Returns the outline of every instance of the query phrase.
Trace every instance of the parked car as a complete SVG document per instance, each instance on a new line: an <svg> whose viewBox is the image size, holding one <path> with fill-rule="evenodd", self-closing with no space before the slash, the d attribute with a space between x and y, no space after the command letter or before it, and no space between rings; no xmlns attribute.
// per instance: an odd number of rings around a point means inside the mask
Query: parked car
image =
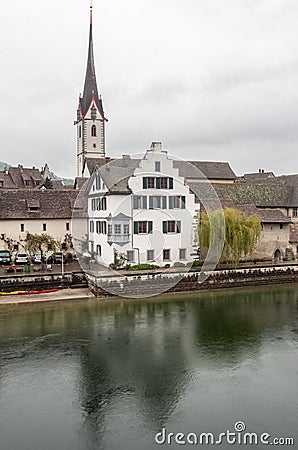
<svg viewBox="0 0 298 450"><path fill-rule="evenodd" d="M39 253L35 253L37 254L34 254L32 258L32 262L35 264L40 264L41 262L41 254Z"/></svg>
<svg viewBox="0 0 298 450"><path fill-rule="evenodd" d="M25 253L18 252L15 257L15 262L16 266L18 264L28 264L29 260L28 255Z"/></svg>
<svg viewBox="0 0 298 450"><path fill-rule="evenodd" d="M7 250L0 250L0 264L11 264L11 255L9 251Z"/></svg>

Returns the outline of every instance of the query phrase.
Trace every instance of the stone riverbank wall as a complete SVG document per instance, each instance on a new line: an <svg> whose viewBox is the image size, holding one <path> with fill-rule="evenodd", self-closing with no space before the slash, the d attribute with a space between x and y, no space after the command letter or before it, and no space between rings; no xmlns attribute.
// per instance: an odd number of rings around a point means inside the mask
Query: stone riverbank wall
<svg viewBox="0 0 298 450"><path fill-rule="evenodd" d="M200 282L201 272L197 271L190 271L186 273L176 272L164 272L123 274L110 276L96 276L89 274L87 276L88 284L91 291L98 297L116 296L125 297L141 297L150 296L165 292L199 291L201 290L268 285L294 283L298 283L298 266L289 265L289 266L264 267L241 269L218 270L204 274L209 276L204 282Z"/></svg>
<svg viewBox="0 0 298 450"><path fill-rule="evenodd" d="M50 273L28 274L19 274L0 276L0 290L3 292L9 292L21 290L38 290L54 288L79 288L88 287L84 272L78 271L76 272L68 272L63 275L60 273Z"/></svg>

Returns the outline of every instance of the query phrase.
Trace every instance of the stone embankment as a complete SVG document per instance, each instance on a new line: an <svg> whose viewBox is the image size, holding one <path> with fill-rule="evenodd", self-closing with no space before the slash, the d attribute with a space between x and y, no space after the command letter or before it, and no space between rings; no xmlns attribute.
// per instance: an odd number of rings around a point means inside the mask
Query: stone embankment
<svg viewBox="0 0 298 450"><path fill-rule="evenodd" d="M110 276L106 275L96 276L89 273L87 277L90 290L98 297L116 296L115 295L126 297L141 297L150 296L165 292L179 292L229 288L281 284L294 283L298 282L298 265L283 265L285 266L263 267L255 267L238 269L218 270L209 273L197 271L190 271L186 273L171 270L165 271L156 271L153 273L128 273ZM208 276L205 281L201 282L202 275Z"/></svg>
<svg viewBox="0 0 298 450"><path fill-rule="evenodd" d="M3 292L8 292L22 290L38 290L56 288L84 288L88 287L84 272L82 271L73 271L71 272L67 272L62 275L61 273L44 273L40 272L37 274L13 274L0 276L0 290Z"/></svg>

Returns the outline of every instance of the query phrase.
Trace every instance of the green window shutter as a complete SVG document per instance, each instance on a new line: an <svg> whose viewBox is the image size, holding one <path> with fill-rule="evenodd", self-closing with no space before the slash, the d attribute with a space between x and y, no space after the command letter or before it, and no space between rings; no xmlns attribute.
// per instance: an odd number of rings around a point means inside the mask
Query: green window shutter
<svg viewBox="0 0 298 450"><path fill-rule="evenodd" d="M138 221L134 222L134 234L138 234L138 222L136 222Z"/></svg>
<svg viewBox="0 0 298 450"><path fill-rule="evenodd" d="M181 208L184 209L186 208L186 197L185 196L181 196Z"/></svg>
<svg viewBox="0 0 298 450"><path fill-rule="evenodd" d="M149 209L153 209L153 196L149 196Z"/></svg>
<svg viewBox="0 0 298 450"><path fill-rule="evenodd" d="M162 208L165 209L167 208L167 197L166 196L162 196Z"/></svg>
<svg viewBox="0 0 298 450"><path fill-rule="evenodd" d="M168 229L168 225L167 221L163 221L163 233L167 233Z"/></svg>
<svg viewBox="0 0 298 450"><path fill-rule="evenodd" d="M138 198L139 197L135 196L133 198L133 207L134 209L138 209Z"/></svg>
<svg viewBox="0 0 298 450"><path fill-rule="evenodd" d="M142 203L143 209L147 209L147 196L143 196L142 199Z"/></svg>
<svg viewBox="0 0 298 450"><path fill-rule="evenodd" d="M169 209L173 209L173 196L169 196Z"/></svg>
<svg viewBox="0 0 298 450"><path fill-rule="evenodd" d="M156 180L156 189L160 189L161 187L161 182L160 177L158 177L154 180Z"/></svg>
<svg viewBox="0 0 298 450"><path fill-rule="evenodd" d="M177 233L181 233L181 221L177 221L176 224L176 231Z"/></svg>
<svg viewBox="0 0 298 450"><path fill-rule="evenodd" d="M169 179L169 189L173 189L173 179L171 176Z"/></svg>
<svg viewBox="0 0 298 450"><path fill-rule="evenodd" d="M148 185L148 181L147 177L143 177L143 189L147 189Z"/></svg>
<svg viewBox="0 0 298 450"><path fill-rule="evenodd" d="M148 233L152 233L153 227L153 222L152 221L148 221Z"/></svg>

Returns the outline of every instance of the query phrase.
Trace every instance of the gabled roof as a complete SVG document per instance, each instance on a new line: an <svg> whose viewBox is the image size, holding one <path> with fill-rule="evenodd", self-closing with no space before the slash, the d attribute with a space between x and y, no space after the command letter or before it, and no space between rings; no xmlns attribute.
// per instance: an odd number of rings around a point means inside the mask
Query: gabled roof
<svg viewBox="0 0 298 450"><path fill-rule="evenodd" d="M72 190L63 190L59 191L55 190L37 190L19 189L17 190L7 190L1 191L0 200L0 219L17 219L21 220L32 219L71 219L72 215L72 208L79 192Z"/></svg>
<svg viewBox="0 0 298 450"><path fill-rule="evenodd" d="M210 180L235 180L236 176L228 162L189 161L173 160L173 167L179 169L179 175L190 180L202 180L206 178ZM133 158L86 158L86 163L89 173L91 174L96 166L99 168L113 161L113 165L111 167L125 167L131 170L126 176L131 176L135 168L141 160Z"/></svg>
<svg viewBox="0 0 298 450"><path fill-rule="evenodd" d="M259 171L260 172L252 173L248 173L243 175L243 178L249 180L254 180L263 179L274 178L275 176L273 172L269 172Z"/></svg>
<svg viewBox="0 0 298 450"><path fill-rule="evenodd" d="M35 168L28 168L24 167L20 164L16 167L10 167L6 170L0 173L0 179L3 183L2 188L7 189L12 189L33 188L37 187L43 180L42 174L39 169Z"/></svg>
<svg viewBox="0 0 298 450"><path fill-rule="evenodd" d="M221 200L229 200L238 205L250 204L254 204L258 207L289 207L293 193L293 187L285 185L279 182L274 182L270 183L266 182L262 183L262 182L239 182L232 184L224 184L220 183L213 186Z"/></svg>
<svg viewBox="0 0 298 450"><path fill-rule="evenodd" d="M174 160L173 166L179 170L179 175L187 179L205 179L199 175L201 171L205 177L210 180L235 180L236 176L230 166L228 162L204 161L186 161Z"/></svg>

